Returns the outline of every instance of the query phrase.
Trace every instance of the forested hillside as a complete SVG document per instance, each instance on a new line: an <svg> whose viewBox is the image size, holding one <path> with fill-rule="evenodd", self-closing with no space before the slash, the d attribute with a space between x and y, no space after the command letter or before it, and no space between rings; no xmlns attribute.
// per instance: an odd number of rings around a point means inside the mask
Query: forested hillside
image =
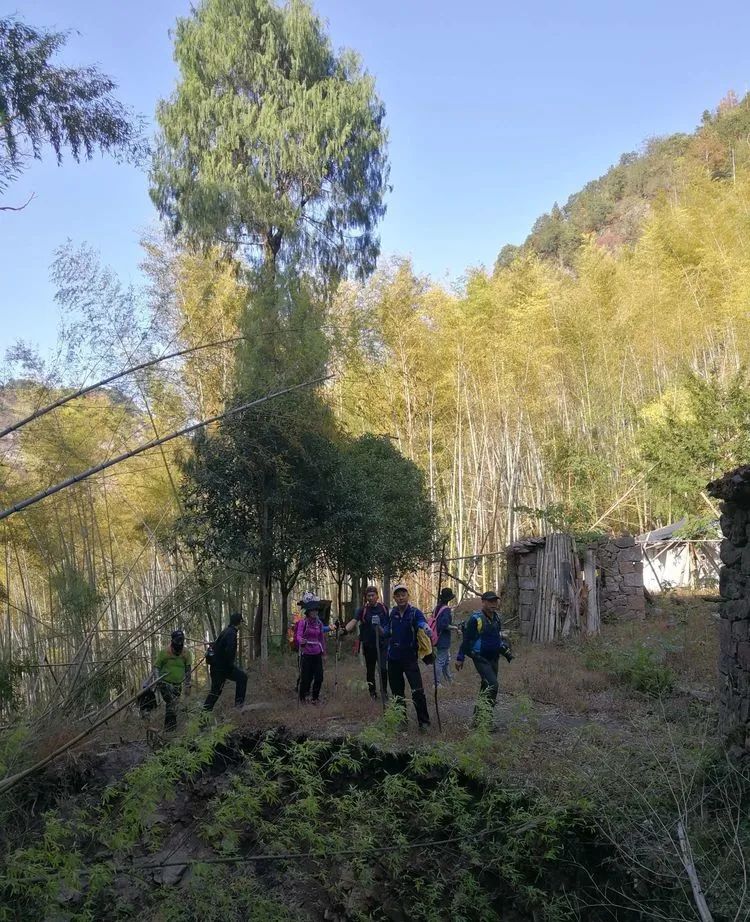
<svg viewBox="0 0 750 922"><path fill-rule="evenodd" d="M686 514L713 515L701 489L710 477L746 457L748 410L747 216L750 192L750 96L738 104L730 95L694 135L649 142L642 155L627 155L619 165L572 197L564 208L539 219L523 248L503 251L493 272L473 269L459 294L416 277L407 262L397 261L381 269L365 286L347 286L339 297L334 325L342 339L339 353L342 373L334 385L338 411L352 427L381 428L397 435L402 448L425 468L456 556L497 548L522 533L562 525L583 531L596 527L647 530Z"/></svg>

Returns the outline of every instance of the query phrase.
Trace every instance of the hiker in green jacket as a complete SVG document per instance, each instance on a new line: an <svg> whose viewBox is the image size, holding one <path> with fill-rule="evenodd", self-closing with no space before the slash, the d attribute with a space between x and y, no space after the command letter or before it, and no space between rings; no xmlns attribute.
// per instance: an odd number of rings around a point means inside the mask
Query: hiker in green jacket
<svg viewBox="0 0 750 922"><path fill-rule="evenodd" d="M182 630L172 631L170 644L158 654L155 664L155 674L161 677L157 686L165 702L166 709L164 727L165 731L175 731L177 724L177 705L184 686L186 696L189 696L191 689L192 657L189 651L185 649L185 636Z"/></svg>

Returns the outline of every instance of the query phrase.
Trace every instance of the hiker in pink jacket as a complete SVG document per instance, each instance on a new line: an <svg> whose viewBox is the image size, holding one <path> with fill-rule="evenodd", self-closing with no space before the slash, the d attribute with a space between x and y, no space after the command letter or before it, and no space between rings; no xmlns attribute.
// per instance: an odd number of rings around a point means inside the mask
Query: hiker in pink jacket
<svg viewBox="0 0 750 922"><path fill-rule="evenodd" d="M305 618L297 623L295 633L295 647L300 651L300 670L299 697L301 702L306 702L312 684L312 703L317 705L320 691L323 680L323 662L326 652L325 628L319 616L320 602L316 600L312 600L305 603Z"/></svg>

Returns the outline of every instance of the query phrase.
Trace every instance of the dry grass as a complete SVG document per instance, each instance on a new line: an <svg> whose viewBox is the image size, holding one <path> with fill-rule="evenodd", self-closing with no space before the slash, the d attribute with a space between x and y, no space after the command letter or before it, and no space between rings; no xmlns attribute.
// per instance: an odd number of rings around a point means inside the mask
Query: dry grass
<svg viewBox="0 0 750 922"><path fill-rule="evenodd" d="M615 746L638 735L638 721L653 719L655 714L677 725L691 722L690 706L698 696L709 714L714 707L718 653L717 601L683 594L662 598L645 621L604 626L598 643L615 650L644 646L664 652L667 663L677 676L676 690L655 708L655 700L636 692L606 670L590 667L590 646L583 640L546 646L516 643L514 660L510 665L501 659L501 690L496 711L498 761L507 758L512 737L516 761L538 770L554 753L575 752L581 733L600 733ZM297 659L293 656L275 657L263 668L258 662L250 665L246 708L239 712L233 707L234 687L229 682L214 712L217 720L227 720L248 731L282 726L294 734L333 737L357 733L378 722L382 715L381 702L371 700L366 687L364 666L348 649L341 652L337 669L333 653L327 660L321 706L299 705L295 691ZM443 734L438 734L435 716L432 669L423 666L422 675L433 724L431 733L421 736L417 731L413 708L409 703L409 730L393 742L400 747L431 745L436 739L456 743L466 739L480 681L470 661L458 674L452 686L439 690ZM134 711L112 721L85 746L98 751L124 743L143 741L147 726L162 734L164 708L159 708L145 724ZM42 755L82 728L56 728L51 739L35 739ZM194 714L201 708L208 680L202 669L192 698L181 705Z"/></svg>

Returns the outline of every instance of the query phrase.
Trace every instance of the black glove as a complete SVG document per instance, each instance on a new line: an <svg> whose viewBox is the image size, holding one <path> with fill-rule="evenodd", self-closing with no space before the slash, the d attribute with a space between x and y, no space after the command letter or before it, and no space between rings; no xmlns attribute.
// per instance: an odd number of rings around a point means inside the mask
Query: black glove
<svg viewBox="0 0 750 922"><path fill-rule="evenodd" d="M434 653L431 653L423 657L423 663L427 665L431 665L435 662L436 658Z"/></svg>

